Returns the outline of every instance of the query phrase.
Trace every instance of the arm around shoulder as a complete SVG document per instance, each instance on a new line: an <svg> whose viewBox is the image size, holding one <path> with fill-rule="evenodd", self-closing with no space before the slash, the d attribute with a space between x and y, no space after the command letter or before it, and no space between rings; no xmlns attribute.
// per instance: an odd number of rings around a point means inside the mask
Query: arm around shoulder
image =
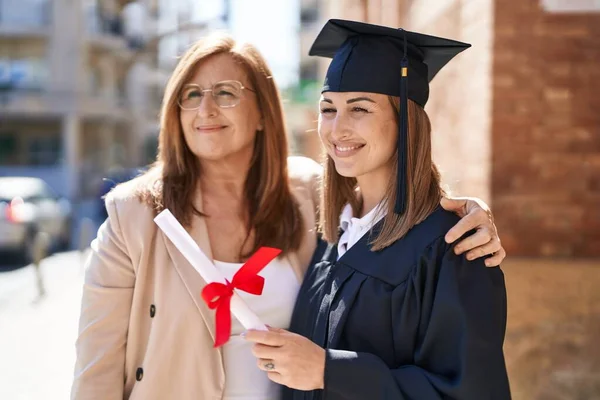
<svg viewBox="0 0 600 400"><path fill-rule="evenodd" d="M125 352L135 277L133 266L122 234L117 207L117 200L110 194L105 202L109 217L100 228L97 237L91 244L91 254L87 261L76 350L77 355L71 399L123 398L125 375Z"/></svg>

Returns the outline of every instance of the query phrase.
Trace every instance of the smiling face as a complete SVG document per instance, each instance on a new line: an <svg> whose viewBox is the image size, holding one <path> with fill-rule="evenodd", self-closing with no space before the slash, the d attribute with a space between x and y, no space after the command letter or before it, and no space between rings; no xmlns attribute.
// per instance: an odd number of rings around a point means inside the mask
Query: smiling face
<svg viewBox="0 0 600 400"><path fill-rule="evenodd" d="M180 121L186 142L191 151L200 159L213 161L231 158L238 158L251 159L257 130L262 130L261 117L256 96L250 89L247 74L228 54L219 54L211 57L201 62L190 80L184 85L179 97L179 103L184 104L186 100L201 97L198 108L194 110L180 109ZM210 93L201 90L213 88L215 84L225 81L237 81L249 89L241 89L238 104L228 108L220 107ZM224 86L218 92L215 87L215 94L225 97L232 94L222 90ZM222 104L230 105L225 100Z"/></svg>
<svg viewBox="0 0 600 400"><path fill-rule="evenodd" d="M387 95L358 92L326 92L321 96L318 132L328 154L334 161L337 173L345 177L363 177L369 175L389 175L395 154L398 133L395 113Z"/></svg>

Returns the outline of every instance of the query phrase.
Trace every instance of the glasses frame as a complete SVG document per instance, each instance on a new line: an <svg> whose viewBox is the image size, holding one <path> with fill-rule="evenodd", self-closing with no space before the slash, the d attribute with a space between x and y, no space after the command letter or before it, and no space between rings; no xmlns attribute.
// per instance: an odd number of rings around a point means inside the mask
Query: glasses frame
<svg viewBox="0 0 600 400"><path fill-rule="evenodd" d="M239 84L241 92L243 92L243 90L247 90L253 93L257 93L255 90L245 86L240 81L234 80L223 80L215 83L212 87L207 89L203 89L200 85L194 84L186 84L182 89L180 94L178 95L177 102L179 106L182 110L189 111L195 111L201 107L201 102L197 107L191 108L187 108L182 105L181 95L184 89L191 87L197 87L204 97L204 93L210 92L214 102L220 108L226 109L235 107L240 104L241 96L235 104L227 106L221 106L218 102L215 94L213 91L214 87L220 84L227 83L234 83Z"/></svg>

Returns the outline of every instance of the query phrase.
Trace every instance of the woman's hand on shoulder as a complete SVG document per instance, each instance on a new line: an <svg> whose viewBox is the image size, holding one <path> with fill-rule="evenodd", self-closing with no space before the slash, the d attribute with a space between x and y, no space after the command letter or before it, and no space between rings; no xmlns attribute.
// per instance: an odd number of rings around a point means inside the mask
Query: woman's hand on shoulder
<svg viewBox="0 0 600 400"><path fill-rule="evenodd" d="M506 256L506 252L501 243L494 220L493 215L488 205L480 199L468 197L444 197L441 201L441 206L446 210L456 213L462 219L446 234L445 239L447 243L452 243L469 231L476 230L474 234L463 239L455 247L456 254L462 254L466 252L467 259L471 260L489 255L492 255L484 261L487 267L494 267L500 265Z"/></svg>

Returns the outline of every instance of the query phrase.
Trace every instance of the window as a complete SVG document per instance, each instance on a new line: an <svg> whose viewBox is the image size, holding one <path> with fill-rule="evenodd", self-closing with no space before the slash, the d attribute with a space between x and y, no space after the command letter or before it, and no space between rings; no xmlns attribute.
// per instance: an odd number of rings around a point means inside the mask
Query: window
<svg viewBox="0 0 600 400"><path fill-rule="evenodd" d="M0 132L0 165L4 166L9 165L13 165L17 164L18 148L17 138L16 134L12 133L4 132Z"/></svg>
<svg viewBox="0 0 600 400"><path fill-rule="evenodd" d="M48 25L51 8L48 0L0 0L0 24L4 24L12 26L42 27Z"/></svg>
<svg viewBox="0 0 600 400"><path fill-rule="evenodd" d="M2 87L7 87L9 86L11 82L11 78L10 61L7 59L0 59L0 91Z"/></svg>
<svg viewBox="0 0 600 400"><path fill-rule="evenodd" d="M302 24L307 24L312 23L317 21L319 17L319 12L318 8L314 7L306 7L308 8L303 8L301 11L300 20Z"/></svg>
<svg viewBox="0 0 600 400"><path fill-rule="evenodd" d="M0 88L33 89L42 89L47 79L47 67L44 62L38 59L0 59Z"/></svg>
<svg viewBox="0 0 600 400"><path fill-rule="evenodd" d="M150 164L156 161L157 152L158 148L158 136L154 137L149 137L145 139L144 148L143 161L142 163L146 165Z"/></svg>
<svg viewBox="0 0 600 400"><path fill-rule="evenodd" d="M48 135L50 136L38 137L31 137L28 142L27 165L47 166L56 165L60 162L61 156L61 146L60 135Z"/></svg>

